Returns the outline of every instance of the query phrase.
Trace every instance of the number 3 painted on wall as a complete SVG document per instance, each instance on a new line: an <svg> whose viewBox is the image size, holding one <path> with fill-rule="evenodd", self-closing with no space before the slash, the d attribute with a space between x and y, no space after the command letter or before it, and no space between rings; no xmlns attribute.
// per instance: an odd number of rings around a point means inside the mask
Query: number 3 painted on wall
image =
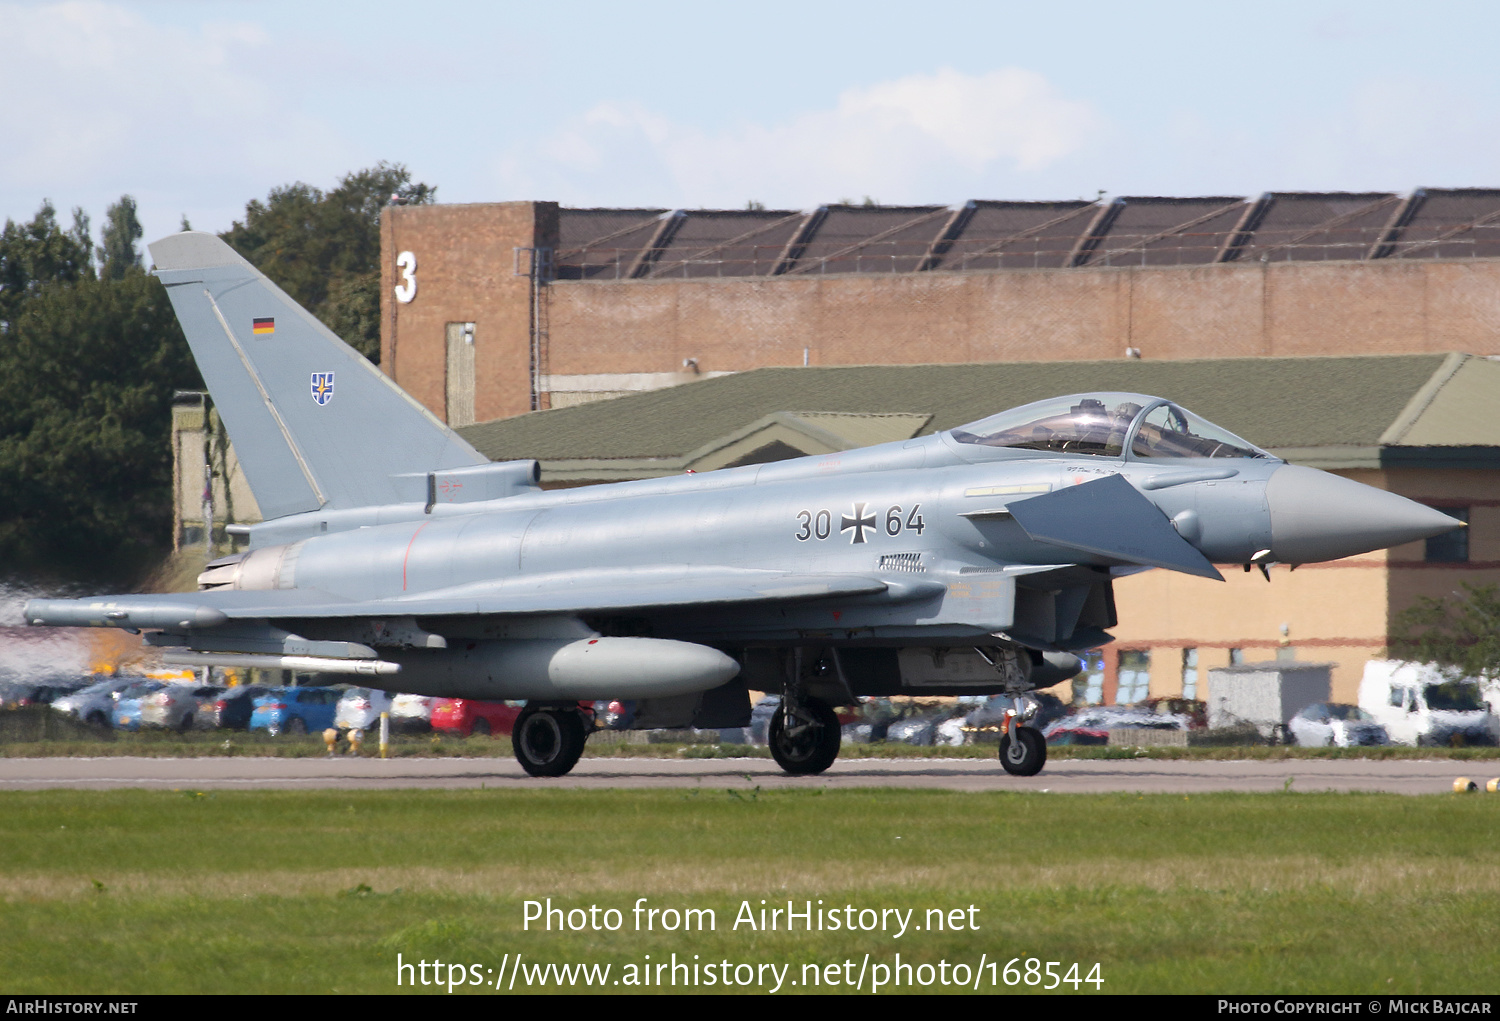
<svg viewBox="0 0 1500 1021"><path fill-rule="evenodd" d="M409 303L413 301L417 291L417 282L415 276L417 265L416 256L410 251L403 251L397 256L396 265L403 282L398 284L394 289L394 294L397 300L402 303Z"/></svg>

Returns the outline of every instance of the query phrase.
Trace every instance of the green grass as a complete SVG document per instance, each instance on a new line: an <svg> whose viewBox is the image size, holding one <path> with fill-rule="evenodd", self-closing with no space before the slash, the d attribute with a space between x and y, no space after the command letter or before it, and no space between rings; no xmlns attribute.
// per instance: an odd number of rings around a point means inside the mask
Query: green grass
<svg viewBox="0 0 1500 1021"><path fill-rule="evenodd" d="M646 956L776 965L852 961L930 963L1025 958L1101 965L1105 992L1493 993L1499 978L1490 950L1500 933L1500 800L1479 796L1411 797L1361 794L1069 795L872 790L844 791L578 791L541 786L526 790L234 792L49 791L0 794L0 991L10 993L395 992L395 956L495 967L518 951L530 962L641 964ZM929 909L978 907L978 931L886 933L732 931L738 905L788 900L875 908ZM617 908L626 918L621 932L522 931L523 901L551 897L562 908ZM719 927L703 933L634 932L628 911L639 896L655 907L714 908Z"/></svg>

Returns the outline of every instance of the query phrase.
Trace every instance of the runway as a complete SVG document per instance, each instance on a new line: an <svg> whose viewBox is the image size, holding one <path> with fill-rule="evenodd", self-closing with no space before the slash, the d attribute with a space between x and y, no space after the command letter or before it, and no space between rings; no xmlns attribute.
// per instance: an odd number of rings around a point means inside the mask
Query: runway
<svg viewBox="0 0 1500 1021"><path fill-rule="evenodd" d="M0 759L0 790L153 788L277 790L319 789L446 788L690 788L839 789L881 787L967 791L1022 791L1064 793L1136 792L1153 793L1368 791L1407 794L1450 793L1455 776L1466 775L1480 783L1500 772L1500 761L1473 763L1438 760L1281 760L1277 761L1057 760L1033 778L1006 775L996 760L914 759L845 759L817 777L787 777L768 758L676 760L672 759L586 758L567 777L543 780L527 777L514 760L498 758L440 759L307 758L99 758Z"/></svg>

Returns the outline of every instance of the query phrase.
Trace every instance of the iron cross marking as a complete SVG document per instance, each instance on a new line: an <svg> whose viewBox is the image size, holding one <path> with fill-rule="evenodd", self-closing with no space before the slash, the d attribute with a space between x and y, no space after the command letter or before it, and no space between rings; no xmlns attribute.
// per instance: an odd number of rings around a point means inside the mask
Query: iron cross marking
<svg viewBox="0 0 1500 1021"><path fill-rule="evenodd" d="M862 544L866 542L865 529L876 530L876 516L873 512L867 515L865 513L866 503L859 503L854 505L854 516L841 516L841 533L853 529L855 534L851 537L851 544Z"/></svg>

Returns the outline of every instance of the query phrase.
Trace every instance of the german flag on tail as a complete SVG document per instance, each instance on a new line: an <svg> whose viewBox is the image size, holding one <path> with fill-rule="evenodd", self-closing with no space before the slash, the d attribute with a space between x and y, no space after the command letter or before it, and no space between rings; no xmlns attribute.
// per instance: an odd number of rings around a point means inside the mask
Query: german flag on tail
<svg viewBox="0 0 1500 1021"><path fill-rule="evenodd" d="M252 319L252 333L255 335L267 335L274 334L275 330L275 322L274 317L265 317Z"/></svg>

